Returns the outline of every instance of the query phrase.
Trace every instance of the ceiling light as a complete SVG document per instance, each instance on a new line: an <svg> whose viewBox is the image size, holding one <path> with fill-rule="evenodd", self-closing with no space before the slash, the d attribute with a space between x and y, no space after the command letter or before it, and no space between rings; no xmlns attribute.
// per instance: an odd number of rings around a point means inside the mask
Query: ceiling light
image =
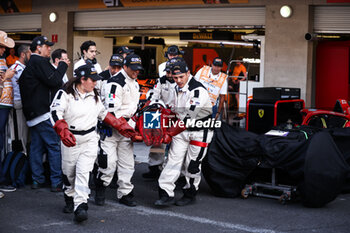
<svg viewBox="0 0 350 233"><path fill-rule="evenodd" d="M280 10L280 15L284 18L289 18L292 14L292 8L290 6L286 5L285 5L281 7Z"/></svg>
<svg viewBox="0 0 350 233"><path fill-rule="evenodd" d="M57 13L53 12L52 11L49 15L49 19L51 23L52 21L52 23L57 21L58 15L57 17Z"/></svg>

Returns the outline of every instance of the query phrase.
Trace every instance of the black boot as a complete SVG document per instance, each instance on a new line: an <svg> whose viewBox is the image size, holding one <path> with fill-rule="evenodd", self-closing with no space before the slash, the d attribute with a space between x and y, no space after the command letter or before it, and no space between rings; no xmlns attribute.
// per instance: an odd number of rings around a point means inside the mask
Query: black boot
<svg viewBox="0 0 350 233"><path fill-rule="evenodd" d="M96 205L103 206L105 203L105 192L106 188L103 184L103 181L99 179L95 179L95 203Z"/></svg>
<svg viewBox="0 0 350 233"><path fill-rule="evenodd" d="M180 199L176 201L175 205L179 206L183 206L191 204L195 202L195 197L189 197L185 195L183 195Z"/></svg>
<svg viewBox="0 0 350 233"><path fill-rule="evenodd" d="M127 195L125 195L121 197L123 198L119 199L119 203L123 204L130 207L135 207L137 205L135 201L133 201L133 196L134 198L133 192L131 192Z"/></svg>
<svg viewBox="0 0 350 233"><path fill-rule="evenodd" d="M87 213L88 207L87 203L84 203L80 204L74 212L74 221L79 222L80 222L84 221L88 219L88 215Z"/></svg>
<svg viewBox="0 0 350 233"><path fill-rule="evenodd" d="M65 213L73 213L74 207L73 197L70 197L65 194L64 193L64 197L66 205L64 206L63 211Z"/></svg>
<svg viewBox="0 0 350 233"><path fill-rule="evenodd" d="M161 171L159 168L159 165L155 165L157 166L149 166L149 172L145 173L142 174L142 177L146 179L158 179L160 175Z"/></svg>
<svg viewBox="0 0 350 233"><path fill-rule="evenodd" d="M182 189L187 183L185 176L180 176L176 182L175 183L177 189Z"/></svg>
<svg viewBox="0 0 350 233"><path fill-rule="evenodd" d="M165 190L164 190L160 188L159 187L158 193L159 191L159 198L154 204L154 205L159 206L169 206L174 204L175 202L175 201L174 197L170 197Z"/></svg>
<svg viewBox="0 0 350 233"><path fill-rule="evenodd" d="M195 199L196 195L197 192L194 187L189 188L191 189L183 189L183 191L184 195L177 201L176 201L175 205L179 206L183 206L191 204L195 202L196 198Z"/></svg>

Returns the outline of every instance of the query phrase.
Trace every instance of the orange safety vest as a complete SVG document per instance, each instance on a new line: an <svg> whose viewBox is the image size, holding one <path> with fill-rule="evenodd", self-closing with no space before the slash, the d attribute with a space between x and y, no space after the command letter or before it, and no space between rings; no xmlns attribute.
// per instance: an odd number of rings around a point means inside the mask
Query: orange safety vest
<svg viewBox="0 0 350 233"><path fill-rule="evenodd" d="M207 88L212 105L214 106L219 95L220 91L221 88L226 80L227 76L227 75L221 72L219 74L219 78L216 80L209 76L210 70L211 67L207 66L204 66L200 75L199 81Z"/></svg>

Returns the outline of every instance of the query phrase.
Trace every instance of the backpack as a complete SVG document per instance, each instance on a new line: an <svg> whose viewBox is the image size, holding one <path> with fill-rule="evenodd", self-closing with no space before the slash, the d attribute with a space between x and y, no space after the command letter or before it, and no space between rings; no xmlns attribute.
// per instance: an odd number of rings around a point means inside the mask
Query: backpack
<svg viewBox="0 0 350 233"><path fill-rule="evenodd" d="M2 171L0 175L2 178L4 183L8 185L11 185L17 188L19 187L23 187L24 186L26 182L26 178L29 170L29 162L27 156L22 152L18 152L14 151L16 152L9 152L6 154L4 159L2 163Z"/></svg>
<svg viewBox="0 0 350 233"><path fill-rule="evenodd" d="M25 185L28 174L29 168L29 161L27 155L22 152L23 150L22 143L20 139L18 139L18 129L16 111L17 110L13 109L13 116L15 136L15 140L12 141L12 147L13 151L7 153L2 163L2 169L0 175L0 182L17 188Z"/></svg>

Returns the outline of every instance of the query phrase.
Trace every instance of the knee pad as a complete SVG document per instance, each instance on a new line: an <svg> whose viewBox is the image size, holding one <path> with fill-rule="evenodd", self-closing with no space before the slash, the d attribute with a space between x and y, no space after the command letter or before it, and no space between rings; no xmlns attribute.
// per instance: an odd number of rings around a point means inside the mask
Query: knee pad
<svg viewBox="0 0 350 233"><path fill-rule="evenodd" d="M98 164L100 168L106 169L108 166L108 159L107 155L102 149L101 147L100 149L100 153L98 155Z"/></svg>
<svg viewBox="0 0 350 233"><path fill-rule="evenodd" d="M188 169L187 169L189 173L194 174L195 174L200 172L199 165L200 167L200 163L199 161L191 160L189 164Z"/></svg>

